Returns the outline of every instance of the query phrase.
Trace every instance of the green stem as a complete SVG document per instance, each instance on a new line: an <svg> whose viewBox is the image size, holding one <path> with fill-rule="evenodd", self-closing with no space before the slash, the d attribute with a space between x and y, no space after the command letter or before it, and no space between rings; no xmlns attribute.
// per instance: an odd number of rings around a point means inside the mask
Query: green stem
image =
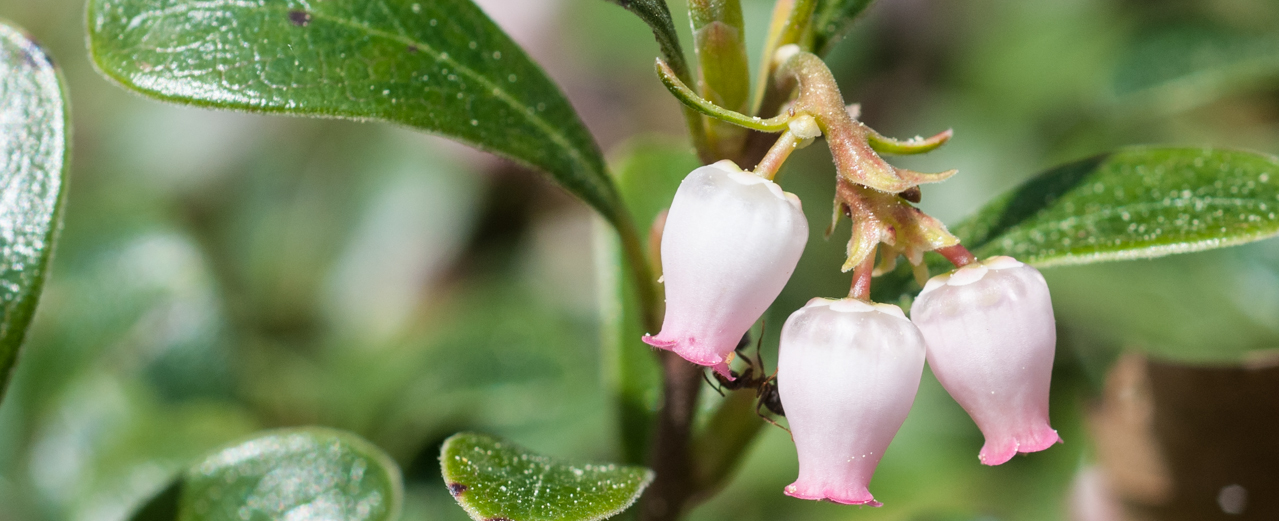
<svg viewBox="0 0 1279 521"><path fill-rule="evenodd" d="M676 75L685 82L690 82L692 77L665 1L659 1L609 0L639 16L651 28L662 54L670 64ZM709 145L704 124L700 114L686 107L683 111L691 139L697 150L700 159L708 164L715 160Z"/></svg>
<svg viewBox="0 0 1279 521"><path fill-rule="evenodd" d="M730 392L711 417L707 425L694 440L694 451L696 455L696 490L694 500L707 499L721 488L736 468L740 466L744 455L765 424L757 414L757 394L754 389L741 389Z"/></svg>
<svg viewBox="0 0 1279 521"><path fill-rule="evenodd" d="M787 129L791 115L785 114L767 119L749 116L718 106L694 93L678 76L676 72L666 63L659 59L656 63L656 70L663 83L673 95L687 107L711 117L750 129L771 133L781 132Z"/></svg>
<svg viewBox="0 0 1279 521"><path fill-rule="evenodd" d="M635 283L640 312L641 323L646 330L653 332L659 331L661 324L661 319L660 315L662 304L659 300L654 272L645 252L644 244L632 219L628 217L621 217L612 221L619 234L623 251L630 269L630 274Z"/></svg>
<svg viewBox="0 0 1279 521"><path fill-rule="evenodd" d="M692 76L679 43L674 37L674 30L672 25L669 32L653 31L663 55L671 65L676 76L686 83L691 81ZM697 151L700 160L708 164L715 160L715 155L709 142L703 120L697 112L686 106L682 110L691 139ZM666 12L666 20L670 21L669 12ZM665 10L665 3L661 2L662 6ZM672 37L664 37L665 33Z"/></svg>
<svg viewBox="0 0 1279 521"><path fill-rule="evenodd" d="M779 92L773 80L776 67L773 58L778 48L790 44L802 44L806 36L811 34L811 22L818 0L779 0L775 6L767 40L762 57L752 103L752 113L760 115L773 114L786 96Z"/></svg>

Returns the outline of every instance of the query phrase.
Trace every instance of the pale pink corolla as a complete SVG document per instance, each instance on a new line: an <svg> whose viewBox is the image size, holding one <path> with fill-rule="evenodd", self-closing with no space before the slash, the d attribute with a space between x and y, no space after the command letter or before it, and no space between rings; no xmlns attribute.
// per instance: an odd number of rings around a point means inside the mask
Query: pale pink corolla
<svg viewBox="0 0 1279 521"><path fill-rule="evenodd" d="M662 329L656 337L646 335L643 340L654 347L671 350L691 362L710 367L724 376L729 376L727 361L742 337L780 293L793 272L808 239L808 228L799 199L769 180L740 170L728 160L696 169L685 178L678 189L668 213L660 245L667 307Z"/></svg>
<svg viewBox="0 0 1279 521"><path fill-rule="evenodd" d="M799 459L799 478L785 489L785 493L796 498L831 501L844 504L880 506L867 489L875 468L907 416L917 392L925 360L925 343L921 334L896 305L872 304L852 299L834 300L814 299L790 316L783 328L779 348L778 373L779 390Z"/></svg>
<svg viewBox="0 0 1279 521"><path fill-rule="evenodd" d="M1055 322L1047 284L1039 271L1010 257L1001 256L965 266L952 273L938 276L929 281L912 306L911 317L927 341L929 366L945 389L971 416L986 438L978 458L986 465L1001 465L1017 454L1041 451L1062 440L1049 424L1049 390L1056 339Z"/></svg>

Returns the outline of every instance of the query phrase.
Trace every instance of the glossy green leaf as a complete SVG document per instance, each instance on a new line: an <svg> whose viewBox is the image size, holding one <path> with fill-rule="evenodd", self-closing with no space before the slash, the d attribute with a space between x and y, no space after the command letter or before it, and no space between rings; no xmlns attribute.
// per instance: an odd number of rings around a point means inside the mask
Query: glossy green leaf
<svg viewBox="0 0 1279 521"><path fill-rule="evenodd" d="M370 521L391 521L398 517L403 494L399 468L380 449L352 434L321 428L300 428L267 432L255 438L217 451L194 465L182 476L177 501L177 519L183 521L250 521L284 519L336 519ZM139 513L151 514L167 511L163 493Z"/></svg>
<svg viewBox="0 0 1279 521"><path fill-rule="evenodd" d="M51 59L42 48L17 29L0 21L0 399L3 394L35 310L53 250L63 208L63 192L69 148L67 101L60 76Z"/></svg>
<svg viewBox="0 0 1279 521"><path fill-rule="evenodd" d="M826 54L841 39L845 36L859 16L875 0L818 0L814 15L813 26L814 39L813 48L817 54Z"/></svg>
<svg viewBox="0 0 1279 521"><path fill-rule="evenodd" d="M617 239L611 235L600 239L600 261L602 319L602 338L604 373L615 404L623 454L626 462L636 464L647 461L647 446L651 441L654 418L661 395L662 376L652 349L639 339L647 332L640 321L634 280L626 276L629 270ZM616 154L613 167L622 196L635 221L647 231L661 212L668 208L680 183L687 174L701 164L687 145L652 139L639 139L628 144Z"/></svg>
<svg viewBox="0 0 1279 521"><path fill-rule="evenodd" d="M1279 33L1250 34L1227 28L1204 25L1175 25L1139 34L1119 58L1113 78L1114 92L1127 102L1136 96L1149 98L1160 105L1176 109L1192 108L1241 90L1279 83Z"/></svg>
<svg viewBox="0 0 1279 521"><path fill-rule="evenodd" d="M1139 259L1232 246L1279 235L1279 158L1251 152L1205 148L1133 147L1053 168L994 200L951 231L979 258L1006 254L1038 267L1084 264L1105 261ZM893 302L907 287L908 274L900 270L886 279L884 293L877 293L877 298ZM931 263L935 272L950 268L935 257Z"/></svg>
<svg viewBox="0 0 1279 521"><path fill-rule="evenodd" d="M543 170L614 222L622 214L597 144L554 82L470 0L332 0L313 3L300 0L264 0L251 2L188 0L91 0L88 12L90 52L103 73L130 89L165 101L258 112L388 121L431 132L437 132Z"/></svg>
<svg viewBox="0 0 1279 521"><path fill-rule="evenodd" d="M993 202L954 230L978 256L1009 255L1038 266L1082 264L1100 261L1158 257L1169 254L1205 250L1244 243L1279 235L1279 158L1250 152L1196 148L1140 148L1131 148L1058 167L1039 176Z"/></svg>
<svg viewBox="0 0 1279 521"><path fill-rule="evenodd" d="M635 501L653 478L653 473L645 468L613 465L573 465L531 452L523 447L482 434L459 433L446 440L442 447L441 464L444 479L450 491L462 507L477 521L592 521L605 519L623 511Z"/></svg>

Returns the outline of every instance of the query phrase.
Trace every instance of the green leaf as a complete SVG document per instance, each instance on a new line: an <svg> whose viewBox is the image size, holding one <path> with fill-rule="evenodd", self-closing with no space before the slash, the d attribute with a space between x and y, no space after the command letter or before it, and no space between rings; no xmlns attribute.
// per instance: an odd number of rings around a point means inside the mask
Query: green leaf
<svg viewBox="0 0 1279 521"><path fill-rule="evenodd" d="M388 121L431 132L437 132L543 170L614 222L623 214L597 145L559 89L529 57L469 0L367 0L216 2L189 0L91 0L88 11L89 50L101 71L127 88L161 100L217 108L311 116Z"/></svg>
<svg viewBox="0 0 1279 521"><path fill-rule="evenodd" d="M605 519L623 511L633 503L653 478L653 473L645 468L611 465L572 465L533 453L522 447L483 434L459 433L446 440L442 447L441 464L444 479L450 491L464 509L477 521L592 521Z"/></svg>
<svg viewBox="0 0 1279 521"><path fill-rule="evenodd" d="M1037 177L991 203L954 230L977 256L1010 255L1037 266L1083 264L1100 261L1145 258L1231 246L1271 237L1279 233L1279 158L1250 152L1201 148L1134 147L1058 167Z"/></svg>
<svg viewBox="0 0 1279 521"><path fill-rule="evenodd" d="M605 292L601 299L603 324L602 337L604 373L616 407L623 453L626 462L637 464L647 461L647 446L651 442L654 417L661 395L662 376L652 349L639 339L647 332L640 320L634 279L626 276L630 269L616 237L600 237L600 243L607 246L600 249L600 286ZM614 155L613 168L623 198L634 219L646 232L661 212L668 208L676 190L685 176L701 164L689 146L650 138L631 141Z"/></svg>
<svg viewBox="0 0 1279 521"><path fill-rule="evenodd" d="M176 507L178 521L249 521L283 519L341 519L371 521L391 521L398 517L403 494L399 468L380 449L352 434L328 429L311 427L266 432L252 439L215 452L193 466L181 476ZM172 489L167 489L140 510L135 519L159 519L172 510Z"/></svg>
<svg viewBox="0 0 1279 521"><path fill-rule="evenodd" d="M813 44L814 52L820 55L828 53L834 45L846 35L862 12L869 7L873 0L818 0L814 15L813 24L814 39Z"/></svg>
<svg viewBox="0 0 1279 521"><path fill-rule="evenodd" d="M1227 28L1199 24L1164 27L1139 34L1120 57L1114 72L1113 89L1125 102L1139 96L1174 110L1189 109L1245 89L1262 88L1279 82L1279 33L1250 34Z"/></svg>
<svg viewBox="0 0 1279 521"><path fill-rule="evenodd" d="M1233 246L1279 235L1279 158L1251 152L1205 148L1132 147L1053 168L989 203L973 216L951 230L979 258L1005 254L1038 267L1085 264L1106 261L1140 259ZM875 298L894 303L910 286L907 266L886 278ZM930 264L934 272L947 270L950 266L934 256Z"/></svg>
<svg viewBox="0 0 1279 521"><path fill-rule="evenodd" d="M17 29L0 20L0 400L3 395L38 302L54 247L64 205L63 192L69 155L69 133L67 100L61 78L51 59L42 48Z"/></svg>

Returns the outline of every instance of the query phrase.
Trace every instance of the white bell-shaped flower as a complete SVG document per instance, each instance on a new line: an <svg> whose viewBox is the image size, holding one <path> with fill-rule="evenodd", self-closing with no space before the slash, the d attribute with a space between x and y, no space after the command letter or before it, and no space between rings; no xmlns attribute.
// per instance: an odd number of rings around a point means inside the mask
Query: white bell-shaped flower
<svg viewBox="0 0 1279 521"><path fill-rule="evenodd" d="M1017 454L1041 451L1062 440L1049 424L1049 390L1056 339L1055 323L1048 287L1043 277L1037 270L1010 257L999 256L965 266L951 273L931 278L914 302L910 316L927 340L929 365L942 385L973 419L986 439L978 458L986 465L1000 465Z"/></svg>
<svg viewBox="0 0 1279 521"><path fill-rule="evenodd" d="M831 501L844 504L880 506L867 489L875 468L907 416L917 392L925 361L925 344L922 335L897 306L846 299L840 300L814 299L789 317L782 330L779 349L778 372L779 393L799 456L799 478L785 489L785 493L796 498Z"/></svg>
<svg viewBox="0 0 1279 521"><path fill-rule="evenodd" d="M799 199L769 180L740 170L729 160L696 169L683 180L669 209L661 242L661 252L666 301L665 320L658 336L645 336L644 341L656 347L671 350L691 362L714 368L718 373L729 377L727 361L741 338L780 293L796 267L808 237L808 228Z"/></svg>

